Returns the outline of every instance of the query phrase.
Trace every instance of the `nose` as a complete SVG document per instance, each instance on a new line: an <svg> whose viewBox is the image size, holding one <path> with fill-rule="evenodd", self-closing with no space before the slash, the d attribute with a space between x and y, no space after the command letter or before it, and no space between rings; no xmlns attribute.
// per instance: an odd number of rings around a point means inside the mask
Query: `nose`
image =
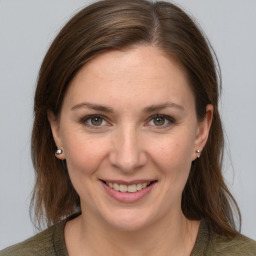
<svg viewBox="0 0 256 256"><path fill-rule="evenodd" d="M118 132L113 134L112 144L113 148L110 154L110 161L112 165L124 172L132 172L137 170L145 165L147 161L147 156L145 150L143 149L143 145L140 133L133 127L125 127L124 129L120 128Z"/></svg>

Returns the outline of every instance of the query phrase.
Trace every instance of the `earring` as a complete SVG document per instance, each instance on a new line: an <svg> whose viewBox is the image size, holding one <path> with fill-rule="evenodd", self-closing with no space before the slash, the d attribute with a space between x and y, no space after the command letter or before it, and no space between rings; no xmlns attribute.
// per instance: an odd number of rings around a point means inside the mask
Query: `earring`
<svg viewBox="0 0 256 256"><path fill-rule="evenodd" d="M58 156L56 155L60 155L64 152L63 151L62 149L57 149L55 155Z"/></svg>
<svg viewBox="0 0 256 256"><path fill-rule="evenodd" d="M197 149L196 151L197 155L198 153L197 158L200 158L201 152L201 150Z"/></svg>

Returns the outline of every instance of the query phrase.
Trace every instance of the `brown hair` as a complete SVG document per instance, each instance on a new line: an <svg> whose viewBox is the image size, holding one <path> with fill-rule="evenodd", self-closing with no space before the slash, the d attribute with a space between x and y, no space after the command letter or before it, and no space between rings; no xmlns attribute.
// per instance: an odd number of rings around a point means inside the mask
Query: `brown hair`
<svg viewBox="0 0 256 256"><path fill-rule="evenodd" d="M65 93L71 81L81 67L97 55L109 50L118 49L140 44L149 44L154 45L179 62L184 68L186 72L195 97L197 116L200 121L205 117L207 104L212 104L214 108L214 115L208 140L200 158L192 163L191 171L182 196L182 209L185 216L190 219L197 220L205 217L215 231L226 236L236 235L235 223L232 211L234 205L240 218L240 214L237 204L225 184L221 171L222 165L224 144L222 127L218 109L218 100L221 84L217 59L209 43L192 19L180 8L170 3L164 2L152 2L144 0L105 0L93 4L85 8L75 15L62 29L50 47L45 57L40 70L35 97L34 112L35 116L32 137L32 158L36 174L36 182L31 205L35 207L35 215L38 221L44 218L49 225L55 224L66 216L80 210L80 200L70 181L65 162L58 160L55 156L56 148L47 117L47 111L51 111L58 117Z"/></svg>

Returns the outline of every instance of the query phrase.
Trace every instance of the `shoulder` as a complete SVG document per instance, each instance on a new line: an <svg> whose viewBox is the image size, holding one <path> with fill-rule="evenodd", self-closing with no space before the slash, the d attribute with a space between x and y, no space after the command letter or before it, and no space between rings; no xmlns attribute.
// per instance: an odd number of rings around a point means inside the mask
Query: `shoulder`
<svg viewBox="0 0 256 256"><path fill-rule="evenodd" d="M215 234L211 234L210 245L209 243L209 248L213 253L214 251L214 255L231 256L229 255L236 256L244 256L242 255L251 256L256 256L256 241L253 240L245 236L239 234L233 238L231 239L226 238L222 236Z"/></svg>
<svg viewBox="0 0 256 256"><path fill-rule="evenodd" d="M57 224L57 225L51 227L26 240L22 242L15 245L9 247L1 251L0 252L0 256L32 256L36 255L39 256L43 256L45 255L50 256L57 255L56 253L55 242L57 241L54 241L56 235L59 237L59 234L56 234L56 232L58 233L61 228L61 224Z"/></svg>
<svg viewBox="0 0 256 256"><path fill-rule="evenodd" d="M208 256L256 256L256 241L249 238L238 233L234 238L227 238L226 236L218 234L210 228L209 222L205 219L202 219L200 225L198 235L194 248L192 252L191 256L207 255Z"/></svg>

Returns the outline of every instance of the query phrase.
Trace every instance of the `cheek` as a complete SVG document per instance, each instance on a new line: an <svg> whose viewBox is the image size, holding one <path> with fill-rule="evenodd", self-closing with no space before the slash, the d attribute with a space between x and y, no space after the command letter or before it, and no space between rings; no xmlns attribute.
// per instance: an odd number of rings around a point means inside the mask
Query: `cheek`
<svg viewBox="0 0 256 256"><path fill-rule="evenodd" d="M189 164L190 166L191 162L191 156L193 152L193 141L188 137L190 136L181 136L183 135L177 136L168 135L159 140L152 140L150 144L149 146L148 144L149 153L154 161L160 165L167 167L177 166L176 167L182 166Z"/></svg>
<svg viewBox="0 0 256 256"><path fill-rule="evenodd" d="M108 142L103 139L92 138L76 133L72 133L74 135L65 137L64 142L64 147L66 159L67 166L70 178L73 185L75 189L79 195L82 201L86 201L90 205L95 197L94 192L94 188L98 181L97 171L100 169L105 169L101 167L105 162L105 157L107 153ZM90 206L94 207L93 204Z"/></svg>
<svg viewBox="0 0 256 256"><path fill-rule="evenodd" d="M181 133L180 135L176 134L172 136L171 134L160 140L152 141L152 145L148 145L150 155L152 160L159 171L160 177L165 183L165 188L163 192L167 195L181 195L189 175L192 159L191 161L191 156L193 153L193 137Z"/></svg>
<svg viewBox="0 0 256 256"><path fill-rule="evenodd" d="M79 173L82 175L88 175L94 173L98 169L105 157L107 151L107 147L108 143L104 139L92 138L82 133L72 133L72 136L65 136L63 143L63 148L64 146L66 160L69 172L72 173L72 172Z"/></svg>

